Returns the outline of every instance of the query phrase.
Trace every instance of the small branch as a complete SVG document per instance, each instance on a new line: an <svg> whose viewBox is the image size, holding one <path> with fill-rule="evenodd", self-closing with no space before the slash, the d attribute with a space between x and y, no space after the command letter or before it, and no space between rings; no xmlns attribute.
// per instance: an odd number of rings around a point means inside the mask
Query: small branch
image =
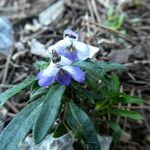
<svg viewBox="0 0 150 150"><path fill-rule="evenodd" d="M149 64L150 64L150 60L140 60L142 61L135 60L135 61L130 63L126 63L125 66L127 66L127 67L139 64L144 64L142 65Z"/></svg>
<svg viewBox="0 0 150 150"><path fill-rule="evenodd" d="M91 28L95 28L93 25L97 26L97 27L102 29L105 30L106 30L115 34L119 36L129 42L133 44L136 44L136 40L135 42L134 39L131 37L127 35L125 35L121 33L118 31L113 30L107 27L97 23L89 21L91 22L88 22L92 25L90 26Z"/></svg>
<svg viewBox="0 0 150 150"><path fill-rule="evenodd" d="M130 109L145 109L150 110L150 107L148 106L141 105L139 106L122 106L121 108L129 109L128 108L130 107ZM115 108L119 108L121 107L115 106L113 107Z"/></svg>
<svg viewBox="0 0 150 150"><path fill-rule="evenodd" d="M2 82L2 84L4 84L6 80L8 72L10 61L13 51L13 49L11 49L9 54L7 58L7 60L5 66L3 77Z"/></svg>
<svg viewBox="0 0 150 150"><path fill-rule="evenodd" d="M9 85L4 84L0 84L0 88L10 88L14 86L15 85L7 84Z"/></svg>
<svg viewBox="0 0 150 150"><path fill-rule="evenodd" d="M6 104L14 113L18 113L20 111L10 102L6 102Z"/></svg>
<svg viewBox="0 0 150 150"><path fill-rule="evenodd" d="M101 21L99 13L97 8L97 4L96 4L95 0L91 0L91 4L93 8L93 12L95 13L96 18L99 24L100 22L101 24Z"/></svg>

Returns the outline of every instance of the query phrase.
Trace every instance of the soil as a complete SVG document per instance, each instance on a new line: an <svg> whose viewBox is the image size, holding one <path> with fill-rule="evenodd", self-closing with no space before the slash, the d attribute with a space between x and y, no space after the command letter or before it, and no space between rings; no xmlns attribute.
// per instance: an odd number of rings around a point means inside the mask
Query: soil
<svg viewBox="0 0 150 150"><path fill-rule="evenodd" d="M112 144L111 149L114 150L150 150L150 49L149 51L150 43L150 0L141 1L139 0L127 0L123 4L123 0L118 0L114 2L116 14L125 14L125 21L120 29L116 31L104 26L104 21L107 20L107 15L109 4L109 0L68 0L65 2L63 10L56 19L49 24L41 27L36 27L36 22L38 19L39 13L59 1L56 0L23 0L19 1L15 0L1 0L0 5L0 14L8 17L13 24L14 36L14 46L6 57L0 55L0 90L2 91L21 81L31 74L35 74L36 72L33 64L38 60L42 60L43 58L32 53L31 48L33 38L44 44L46 48L61 39L65 29L70 28L80 33L80 39L86 43L89 43L100 48L100 52L98 53L96 58L100 60L104 60L122 63L129 67L128 71L119 74L122 84L122 90L126 91L129 94L138 96L144 99L144 104L137 106L127 105L128 109L139 111L144 117L144 120L137 122L133 122L130 120L123 119L122 121L123 133L120 142L116 144ZM12 98L4 107L0 109L0 129L7 125L10 120L24 107L29 96L29 92L25 91ZM126 34L121 33L122 30L126 30ZM54 11L57 13L58 9Z"/></svg>

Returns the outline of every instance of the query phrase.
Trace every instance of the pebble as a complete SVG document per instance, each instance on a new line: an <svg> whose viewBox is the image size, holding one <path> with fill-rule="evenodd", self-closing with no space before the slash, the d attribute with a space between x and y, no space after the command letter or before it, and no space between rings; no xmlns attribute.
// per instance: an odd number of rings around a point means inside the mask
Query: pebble
<svg viewBox="0 0 150 150"><path fill-rule="evenodd" d="M13 34L13 30L12 25L8 18L4 16L0 16L0 54L2 54L6 56L8 55L9 51L13 45L13 38L14 40Z"/></svg>

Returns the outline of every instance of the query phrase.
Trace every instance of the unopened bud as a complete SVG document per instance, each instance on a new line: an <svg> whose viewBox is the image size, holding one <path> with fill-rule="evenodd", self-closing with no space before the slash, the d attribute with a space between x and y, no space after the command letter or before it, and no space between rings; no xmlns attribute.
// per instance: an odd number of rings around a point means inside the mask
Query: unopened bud
<svg viewBox="0 0 150 150"><path fill-rule="evenodd" d="M61 56L59 56L57 52L54 50L52 50L52 59L53 63L55 63L60 62L61 58Z"/></svg>

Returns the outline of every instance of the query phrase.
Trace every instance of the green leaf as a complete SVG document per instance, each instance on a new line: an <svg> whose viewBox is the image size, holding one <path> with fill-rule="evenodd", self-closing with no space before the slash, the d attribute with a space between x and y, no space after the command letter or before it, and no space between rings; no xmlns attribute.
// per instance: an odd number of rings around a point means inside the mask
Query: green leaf
<svg viewBox="0 0 150 150"><path fill-rule="evenodd" d="M114 15L114 5L112 4L110 4L108 8L107 16L110 17Z"/></svg>
<svg viewBox="0 0 150 150"><path fill-rule="evenodd" d="M107 72L119 70L123 70L127 69L125 65L120 64L116 63L106 62L100 61L98 61L96 62L97 66L101 67L105 72Z"/></svg>
<svg viewBox="0 0 150 150"><path fill-rule="evenodd" d="M113 138L115 142L115 143L119 141L121 134L121 128L118 122L111 121L109 122L108 123L108 124L113 131Z"/></svg>
<svg viewBox="0 0 150 150"><path fill-rule="evenodd" d="M122 103L126 103L135 104L139 104L143 103L143 100L135 96L131 96L124 93L120 93L119 97L119 101Z"/></svg>
<svg viewBox="0 0 150 150"><path fill-rule="evenodd" d="M100 80L95 79L92 75L88 74L86 74L86 81L90 88L91 87L93 91L94 89L95 93L97 91L98 81Z"/></svg>
<svg viewBox="0 0 150 150"><path fill-rule="evenodd" d="M76 94L76 97L80 99L84 99L82 100L86 99L87 101L87 99L92 103L94 104L95 100L96 97L97 99L97 94L92 91L88 90L84 87L83 87L79 84L73 84L72 82L72 88Z"/></svg>
<svg viewBox="0 0 150 150"><path fill-rule="evenodd" d="M4 103L5 104L6 101L13 96L18 93L22 90L29 86L34 82L35 82L35 78L34 77L30 77L26 79L21 83L12 87L12 88L7 90L0 94L0 105L1 107Z"/></svg>
<svg viewBox="0 0 150 150"><path fill-rule="evenodd" d="M63 123L62 124L61 122L55 130L53 134L54 139L55 138L58 138L66 134L67 132L68 134L68 131L64 125Z"/></svg>
<svg viewBox="0 0 150 150"><path fill-rule="evenodd" d="M98 91L100 96L98 97L100 101L99 100L100 104L102 101L106 101L107 100L111 101L111 104L113 102L112 99L114 100L114 99L118 98L119 95L120 94L115 92L109 88L110 84L109 82L109 86L107 85L108 86L105 85L101 87Z"/></svg>
<svg viewBox="0 0 150 150"><path fill-rule="evenodd" d="M61 102L62 96L64 92L65 88L64 86L56 85L52 87L51 87L48 92L41 107L39 115L36 120L36 122L33 129L35 143L38 143L42 141L43 139L47 134L49 130L52 126L57 116Z"/></svg>
<svg viewBox="0 0 150 150"><path fill-rule="evenodd" d="M88 61L77 61L79 62L75 62L73 65L77 66L84 70L88 73L94 77L98 77L98 78L103 76L104 74L104 73L103 69L94 62Z"/></svg>
<svg viewBox="0 0 150 150"><path fill-rule="evenodd" d="M81 91L81 92L93 105L95 102L95 94L92 92L86 89L82 88Z"/></svg>
<svg viewBox="0 0 150 150"><path fill-rule="evenodd" d="M98 80L102 80L105 84L110 85L106 79L105 76L106 72L118 70L122 70L127 68L123 65L116 63L110 63L106 62L94 61L93 62L88 60L89 61L79 61L72 64L75 66L77 66L86 71L86 73L93 77L94 79Z"/></svg>
<svg viewBox="0 0 150 150"><path fill-rule="evenodd" d="M134 120L139 120L143 119L143 116L137 112L133 111L118 109L114 109L110 111L110 114L117 115L118 116L127 117Z"/></svg>
<svg viewBox="0 0 150 150"><path fill-rule="evenodd" d="M118 24L118 28L119 30L122 26L124 22L125 18L124 14L121 14L119 17Z"/></svg>
<svg viewBox="0 0 150 150"><path fill-rule="evenodd" d="M96 104L95 110L99 111L97 110L103 110L108 108L109 106L110 108L110 101L108 100L103 101L105 102L100 102Z"/></svg>
<svg viewBox="0 0 150 150"><path fill-rule="evenodd" d="M48 92L48 88L39 88L34 90L33 90L30 96L30 99L33 100L38 97L44 95L42 94L46 94Z"/></svg>
<svg viewBox="0 0 150 150"><path fill-rule="evenodd" d="M81 137L89 147L89 149L98 150L100 149L100 144L97 137L96 131L93 124L90 119L85 112L78 107L71 101L71 103L70 101L67 107L66 114L66 119L67 123L74 132L75 133L78 135L81 135Z"/></svg>
<svg viewBox="0 0 150 150"><path fill-rule="evenodd" d="M29 105L25 107L22 111L18 113L16 117L10 122L2 132L0 135L0 149L3 150L18 150L19 145L23 140L32 127L35 121L34 118L38 115L40 106L41 106L42 100L42 99L29 104Z"/></svg>
<svg viewBox="0 0 150 150"><path fill-rule="evenodd" d="M120 91L120 82L118 76L116 74L112 73L112 76L111 87L113 91L118 92Z"/></svg>
<svg viewBox="0 0 150 150"><path fill-rule="evenodd" d="M41 71L46 68L47 68L47 67L49 64L49 62L43 61L37 61L34 65L36 69L37 70Z"/></svg>

